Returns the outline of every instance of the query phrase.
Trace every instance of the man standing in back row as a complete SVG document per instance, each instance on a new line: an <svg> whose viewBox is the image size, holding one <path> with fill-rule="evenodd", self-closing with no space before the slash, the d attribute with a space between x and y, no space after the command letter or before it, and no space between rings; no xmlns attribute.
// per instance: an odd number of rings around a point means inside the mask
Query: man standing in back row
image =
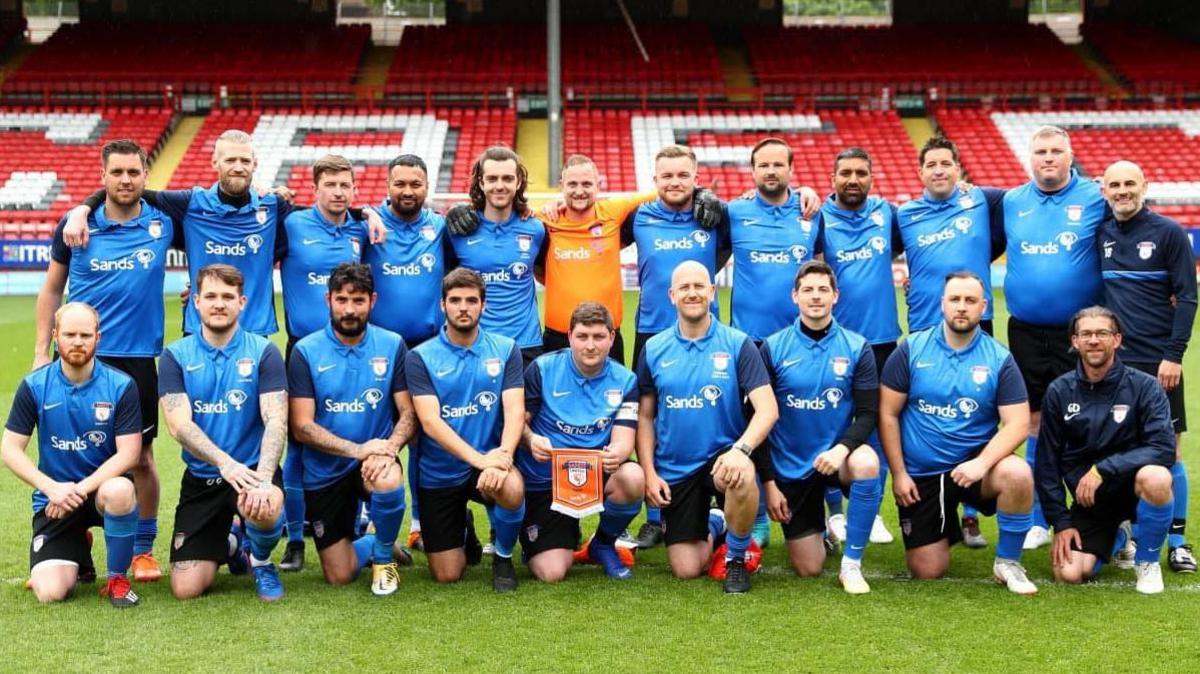
<svg viewBox="0 0 1200 674"><path fill-rule="evenodd" d="M1176 436L1176 460L1172 468L1174 499L1174 517L1170 528L1168 564L1176 573L1195 573L1197 566L1191 547L1184 538L1188 500L1188 481L1182 458L1181 437L1187 426L1182 365L1197 307L1196 264L1187 235L1176 222L1144 207L1147 181L1139 165L1126 161L1117 161L1105 171L1101 189L1113 212L1100 225L1098 235L1104 292L1104 304L1115 313L1125 331L1122 358L1128 365L1156 377L1166 392L1170 403L1171 420Z"/></svg>

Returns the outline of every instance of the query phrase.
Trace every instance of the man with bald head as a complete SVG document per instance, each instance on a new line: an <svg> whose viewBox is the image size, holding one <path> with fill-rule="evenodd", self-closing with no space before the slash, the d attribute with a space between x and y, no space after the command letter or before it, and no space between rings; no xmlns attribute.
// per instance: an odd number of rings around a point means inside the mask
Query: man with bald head
<svg viewBox="0 0 1200 674"><path fill-rule="evenodd" d="M697 261L685 261L674 268L667 295L677 314L675 325L648 339L636 365L640 392L639 419L636 443L638 459L645 472L646 499L651 505L662 509L669 565L676 578L699 578L711 563L724 568L724 590L728 593L747 593L750 583L745 557L759 500L759 489L750 455L766 437L778 417L778 409L762 359L752 340L744 333L717 322L710 310L715 291L707 266ZM727 554L712 556L715 539L726 533ZM709 509L713 498L724 494L724 510ZM742 402L748 397L755 413L747 420Z"/></svg>
<svg viewBox="0 0 1200 674"><path fill-rule="evenodd" d="M126 576L133 554L138 513L133 482L125 476L137 463L141 448L141 411L136 384L129 376L95 358L101 335L98 311L83 302L70 302L55 312L51 333L60 358L31 372L19 384L5 428L0 451L4 464L33 489L33 536L30 548L30 587L40 602L58 602L71 596L82 569L92 565L87 532L92 527L103 526L107 551L108 579L102 592L116 608L130 608L139 602ZM36 465L25 452L36 427L38 438L38 456Z"/></svg>
<svg viewBox="0 0 1200 674"><path fill-rule="evenodd" d="M1104 304L1116 314L1124 328L1124 346L1121 357L1126 364L1155 376L1166 392L1170 403L1172 424L1176 435L1176 460L1172 469L1174 497L1174 517L1170 528L1168 563L1173 572L1195 573L1197 566L1190 544L1185 543L1184 534L1188 501L1187 475L1182 460L1180 437L1186 429L1186 420L1182 364L1197 309L1197 295L1195 258L1187 235L1178 223L1145 207L1147 182L1141 168L1133 162L1119 161L1106 168L1102 183L1103 193L1111 208L1111 215L1101 223L1098 236L1104 291Z"/></svg>

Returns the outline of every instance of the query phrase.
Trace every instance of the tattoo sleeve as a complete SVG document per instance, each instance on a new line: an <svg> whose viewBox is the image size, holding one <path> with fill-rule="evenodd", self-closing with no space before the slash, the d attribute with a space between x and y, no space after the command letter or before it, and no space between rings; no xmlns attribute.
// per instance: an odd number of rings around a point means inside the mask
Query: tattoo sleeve
<svg viewBox="0 0 1200 674"><path fill-rule="evenodd" d="M314 448L334 455L357 459L359 458L358 444L344 439L334 434L314 421L310 421L297 429L296 434L298 440Z"/></svg>
<svg viewBox="0 0 1200 674"><path fill-rule="evenodd" d="M258 469L259 474L268 476L273 475L278 466L285 444L287 435L287 393L283 390L260 395L260 414L264 424L264 430L261 442Z"/></svg>
<svg viewBox="0 0 1200 674"><path fill-rule="evenodd" d="M177 393L163 396L162 401L163 408L176 439L186 451L202 461L219 467L231 458L215 444L191 418L190 403L186 394Z"/></svg>
<svg viewBox="0 0 1200 674"><path fill-rule="evenodd" d="M398 453L413 437L416 425L416 415L410 400L407 404L403 404L397 405L398 417L388 441L395 449Z"/></svg>

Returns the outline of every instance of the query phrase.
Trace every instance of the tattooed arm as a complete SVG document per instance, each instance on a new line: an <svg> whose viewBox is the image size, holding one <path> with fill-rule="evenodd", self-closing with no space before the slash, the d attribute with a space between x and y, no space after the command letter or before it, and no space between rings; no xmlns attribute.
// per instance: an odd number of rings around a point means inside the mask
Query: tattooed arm
<svg viewBox="0 0 1200 674"><path fill-rule="evenodd" d="M263 482L269 482L278 466L285 445L287 434L287 391L275 391L259 394L260 415L265 426L261 442L257 472Z"/></svg>
<svg viewBox="0 0 1200 674"><path fill-rule="evenodd" d="M261 481L250 469L234 459L216 445L192 419L190 399L186 393L168 393L160 399L169 432L180 444L183 448L195 457L218 468L222 477L239 493L254 487Z"/></svg>
<svg viewBox="0 0 1200 674"><path fill-rule="evenodd" d="M338 456L361 460L370 454L379 452L368 451L368 446L374 443L385 443L381 440L374 440L363 445L341 438L319 424L315 420L315 402L314 398L292 397L289 401L290 412L289 417L292 433L296 440L314 449Z"/></svg>

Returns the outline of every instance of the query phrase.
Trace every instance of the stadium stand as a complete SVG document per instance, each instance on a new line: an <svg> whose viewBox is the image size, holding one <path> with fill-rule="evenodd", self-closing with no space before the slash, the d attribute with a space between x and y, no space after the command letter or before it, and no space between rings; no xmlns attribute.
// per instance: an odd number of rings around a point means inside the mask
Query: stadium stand
<svg viewBox="0 0 1200 674"><path fill-rule="evenodd" d="M1150 183L1148 193L1156 208L1190 226L1200 225L1200 181L1195 180L1200 174L1200 110L1141 110L1034 112L988 112L980 110L949 109L938 112L938 122L943 132L959 145L964 166L973 181L981 185L1012 186L1027 180L1028 141L1035 129L1045 123L1061 126L1070 132L1077 165L1086 176L1099 177L1108 165L1120 159L1132 160L1142 166Z"/></svg>
<svg viewBox="0 0 1200 674"><path fill-rule="evenodd" d="M623 25L564 25L562 42L563 82L567 96L641 94L721 93L723 88L716 48L706 26L699 24L639 25L639 34L651 58L644 63L631 36ZM464 92L513 88L517 93L545 91L546 65L545 26L468 24L441 26L414 26L406 29L389 72L388 93L441 92ZM480 49L481 45L494 44L499 36L505 36L502 49Z"/></svg>
<svg viewBox="0 0 1200 674"><path fill-rule="evenodd" d="M197 31L193 25L100 24L65 24L31 54L4 84L3 91L7 98L53 93L95 94L102 91L114 96L129 96L161 93L168 85L176 91L212 92L216 87L268 89L285 89L321 83L349 88L370 37L369 26L257 25L221 24L218 30ZM144 40L135 36L155 34L156 40Z"/></svg>
<svg viewBox="0 0 1200 674"><path fill-rule="evenodd" d="M0 54L6 51L9 46L16 40L22 36L26 28L27 23L24 17L9 17L0 17Z"/></svg>
<svg viewBox="0 0 1200 674"><path fill-rule="evenodd" d="M430 111L327 110L317 113L294 110L273 111L229 110L215 112L207 118L169 184L173 189L210 184L215 180L210 158L217 137L226 129L242 129L253 135L260 164L255 178L263 185L286 184L298 192L300 202L311 202L311 162L323 154L334 153L348 157L360 170L356 177L359 193L358 203L378 203L387 195L387 163L398 154L412 152L422 157L429 164L430 182L438 192L466 192L469 169L476 156L492 143L515 144L516 118L512 109L453 108Z"/></svg>
<svg viewBox="0 0 1200 674"><path fill-rule="evenodd" d="M694 111L671 113L647 113L611 110L569 110L564 141L568 153L581 152L594 158L605 177L605 190L652 190L653 154L666 143L691 144L701 162L700 176L702 184L716 183L716 191L724 198L734 198L753 186L749 168L749 156L752 145L766 135L779 135L795 149L793 183L812 185L820 192L829 188L833 157L843 148L856 145L866 148L874 157L875 193L903 202L920 193L921 185L915 174L915 151L897 116L891 112L823 111L818 114L790 113L749 113L731 112L699 114Z"/></svg>
<svg viewBox="0 0 1200 674"><path fill-rule="evenodd" d="M1175 95L1200 90L1200 73L1194 65L1200 61L1200 44L1182 39L1156 28L1123 22L1119 24L1101 23L1084 23L1081 33L1087 42L1127 84L1138 94L1162 93Z"/></svg>
<svg viewBox="0 0 1200 674"><path fill-rule="evenodd" d="M151 152L164 139L174 114L169 110L125 108L100 112L67 110L54 112L14 110L0 111L0 238L46 238L52 233L53 225L69 208L99 187L101 174L98 158L100 147L110 139L131 138Z"/></svg>
<svg viewBox="0 0 1200 674"><path fill-rule="evenodd" d="M878 92L884 86L897 93L924 92L936 87L941 95L976 94L1099 93L1100 83L1087 69L1083 62L1044 25L906 25L886 27L746 28L743 37L759 84L770 92L851 96Z"/></svg>

